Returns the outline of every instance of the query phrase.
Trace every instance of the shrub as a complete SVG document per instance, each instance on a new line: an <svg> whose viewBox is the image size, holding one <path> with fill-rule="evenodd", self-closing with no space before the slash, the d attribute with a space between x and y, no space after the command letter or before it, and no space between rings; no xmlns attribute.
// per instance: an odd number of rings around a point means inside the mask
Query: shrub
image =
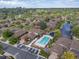
<svg viewBox="0 0 79 59"><path fill-rule="evenodd" d="M13 33L9 30L7 29L8 30L4 30L4 32L2 34L3 38L7 39L7 38L11 37Z"/></svg>
<svg viewBox="0 0 79 59"><path fill-rule="evenodd" d="M21 24L17 26L17 27L22 29L24 26Z"/></svg>
<svg viewBox="0 0 79 59"><path fill-rule="evenodd" d="M13 36L9 38L9 43L13 45L17 43L18 42L18 38Z"/></svg>

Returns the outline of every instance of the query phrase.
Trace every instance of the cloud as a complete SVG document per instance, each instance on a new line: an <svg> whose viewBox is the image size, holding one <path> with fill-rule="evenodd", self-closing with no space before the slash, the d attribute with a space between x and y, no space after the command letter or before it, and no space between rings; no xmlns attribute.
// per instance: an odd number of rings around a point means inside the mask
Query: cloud
<svg viewBox="0 0 79 59"><path fill-rule="evenodd" d="M10 4L19 4L19 1L18 3L14 1L0 1L1 4L7 4L5 5Z"/></svg>
<svg viewBox="0 0 79 59"><path fill-rule="evenodd" d="M13 1L0 1L0 7L2 8L6 7L7 8L18 7L22 6L20 7L25 6L23 2Z"/></svg>
<svg viewBox="0 0 79 59"><path fill-rule="evenodd" d="M77 1L75 0L68 0L71 2Z"/></svg>
<svg viewBox="0 0 79 59"><path fill-rule="evenodd" d="M0 0L0 7L3 8L4 7L9 8L16 7L20 7L33 8L57 8L70 7L79 7L78 3L79 5L79 0Z"/></svg>

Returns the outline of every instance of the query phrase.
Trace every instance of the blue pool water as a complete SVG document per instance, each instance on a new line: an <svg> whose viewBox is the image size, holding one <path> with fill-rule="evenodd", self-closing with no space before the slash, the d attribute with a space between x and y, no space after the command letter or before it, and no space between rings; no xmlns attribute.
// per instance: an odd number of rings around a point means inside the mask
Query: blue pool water
<svg viewBox="0 0 79 59"><path fill-rule="evenodd" d="M49 38L50 37L44 36L41 41L37 42L42 45L46 45L48 43L49 39Z"/></svg>

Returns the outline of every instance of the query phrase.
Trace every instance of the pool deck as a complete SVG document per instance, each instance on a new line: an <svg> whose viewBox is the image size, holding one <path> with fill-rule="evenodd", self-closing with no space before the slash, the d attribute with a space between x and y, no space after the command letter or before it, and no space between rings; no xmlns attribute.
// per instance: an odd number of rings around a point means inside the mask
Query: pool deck
<svg viewBox="0 0 79 59"><path fill-rule="evenodd" d="M37 40L37 41L32 44L32 46L39 48L45 48L50 40L50 39L54 38L49 35L43 35L42 37ZM39 41L43 40L44 37L49 37L48 41L43 45L42 45L39 43L37 42L41 42Z"/></svg>

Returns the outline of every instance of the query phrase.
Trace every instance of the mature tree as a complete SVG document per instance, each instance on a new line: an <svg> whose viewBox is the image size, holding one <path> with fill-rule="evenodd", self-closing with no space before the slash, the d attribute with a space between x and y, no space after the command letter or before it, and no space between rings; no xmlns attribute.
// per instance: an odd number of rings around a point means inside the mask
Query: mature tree
<svg viewBox="0 0 79 59"><path fill-rule="evenodd" d="M77 37L78 39L79 37L79 25L75 25L77 26L74 26L72 32L73 30L73 35Z"/></svg>
<svg viewBox="0 0 79 59"><path fill-rule="evenodd" d="M21 29L25 27L21 24L17 26L19 27L17 28L21 28Z"/></svg>
<svg viewBox="0 0 79 59"><path fill-rule="evenodd" d="M55 35L53 39L54 43L61 35L61 33L59 29L57 29L53 32L55 32Z"/></svg>
<svg viewBox="0 0 79 59"><path fill-rule="evenodd" d="M40 21L40 28L43 30L47 28L47 24L43 21Z"/></svg>
<svg viewBox="0 0 79 59"><path fill-rule="evenodd" d="M8 30L4 30L2 34L5 39L6 39L12 36L13 33L9 30L7 29Z"/></svg>
<svg viewBox="0 0 79 59"><path fill-rule="evenodd" d="M4 38L8 38L12 36L13 33L9 30L7 29L8 30L4 30L2 34Z"/></svg>
<svg viewBox="0 0 79 59"><path fill-rule="evenodd" d="M77 59L75 54L73 52L67 51L66 53L65 51L61 59Z"/></svg>
<svg viewBox="0 0 79 59"><path fill-rule="evenodd" d="M18 42L18 38L13 36L9 38L9 43L13 45L17 43Z"/></svg>
<svg viewBox="0 0 79 59"><path fill-rule="evenodd" d="M62 26L65 21L66 20L60 20L57 24L56 29L60 29L61 25Z"/></svg>

